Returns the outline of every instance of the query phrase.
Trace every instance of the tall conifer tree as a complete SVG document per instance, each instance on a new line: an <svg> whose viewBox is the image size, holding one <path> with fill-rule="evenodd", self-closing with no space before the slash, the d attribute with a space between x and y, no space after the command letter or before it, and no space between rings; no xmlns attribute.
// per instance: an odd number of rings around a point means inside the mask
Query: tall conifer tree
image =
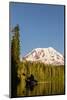
<svg viewBox="0 0 67 100"><path fill-rule="evenodd" d="M17 93L17 86L18 80L17 73L17 69L19 66L18 67L19 63L20 50L20 46L19 35L19 25L18 25L12 30L12 34L11 47L11 91L12 97L16 97Z"/></svg>

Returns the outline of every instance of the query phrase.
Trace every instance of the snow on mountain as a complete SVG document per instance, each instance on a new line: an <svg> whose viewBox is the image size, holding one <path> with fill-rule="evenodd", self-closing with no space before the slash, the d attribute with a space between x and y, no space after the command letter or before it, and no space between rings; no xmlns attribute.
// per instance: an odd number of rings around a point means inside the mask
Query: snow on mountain
<svg viewBox="0 0 67 100"><path fill-rule="evenodd" d="M51 47L47 48L38 48L34 49L29 53L25 56L22 58L28 61L38 61L43 63L46 64L60 65L64 65L64 59L63 55L56 51L54 48Z"/></svg>

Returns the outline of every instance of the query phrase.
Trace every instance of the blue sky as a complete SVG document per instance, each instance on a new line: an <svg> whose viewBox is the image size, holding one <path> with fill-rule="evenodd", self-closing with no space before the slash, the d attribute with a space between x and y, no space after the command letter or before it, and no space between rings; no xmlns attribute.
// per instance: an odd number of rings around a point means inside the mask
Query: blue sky
<svg viewBox="0 0 67 100"><path fill-rule="evenodd" d="M24 56L25 55L33 49L36 48L43 48L52 47L59 51L60 53L64 54L64 6L62 5L51 5L37 4L33 4L17 3L10 3L10 27L12 28L18 24L19 24L20 30L20 43L21 47L20 52L21 56Z"/></svg>

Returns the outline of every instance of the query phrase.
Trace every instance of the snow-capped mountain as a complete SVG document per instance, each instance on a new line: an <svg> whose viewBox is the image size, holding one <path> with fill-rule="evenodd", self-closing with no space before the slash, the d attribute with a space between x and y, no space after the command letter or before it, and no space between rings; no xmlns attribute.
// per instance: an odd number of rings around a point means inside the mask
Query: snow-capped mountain
<svg viewBox="0 0 67 100"><path fill-rule="evenodd" d="M50 47L48 48L38 48L34 49L29 53L25 56L22 58L28 61L37 61L45 63L43 64L47 64L60 65L64 65L64 59L63 55L56 51L54 48Z"/></svg>

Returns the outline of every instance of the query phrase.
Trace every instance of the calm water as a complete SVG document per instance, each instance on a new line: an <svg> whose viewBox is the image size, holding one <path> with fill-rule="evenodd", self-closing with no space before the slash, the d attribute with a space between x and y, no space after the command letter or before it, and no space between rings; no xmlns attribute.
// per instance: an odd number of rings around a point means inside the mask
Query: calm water
<svg viewBox="0 0 67 100"><path fill-rule="evenodd" d="M37 96L41 95L39 96L46 95L53 95L60 94L64 94L64 81L61 82L60 79L55 81L54 80L49 82L38 82L38 84L32 87L26 88L26 85L24 81L22 81L18 84L17 89L17 96Z"/></svg>

